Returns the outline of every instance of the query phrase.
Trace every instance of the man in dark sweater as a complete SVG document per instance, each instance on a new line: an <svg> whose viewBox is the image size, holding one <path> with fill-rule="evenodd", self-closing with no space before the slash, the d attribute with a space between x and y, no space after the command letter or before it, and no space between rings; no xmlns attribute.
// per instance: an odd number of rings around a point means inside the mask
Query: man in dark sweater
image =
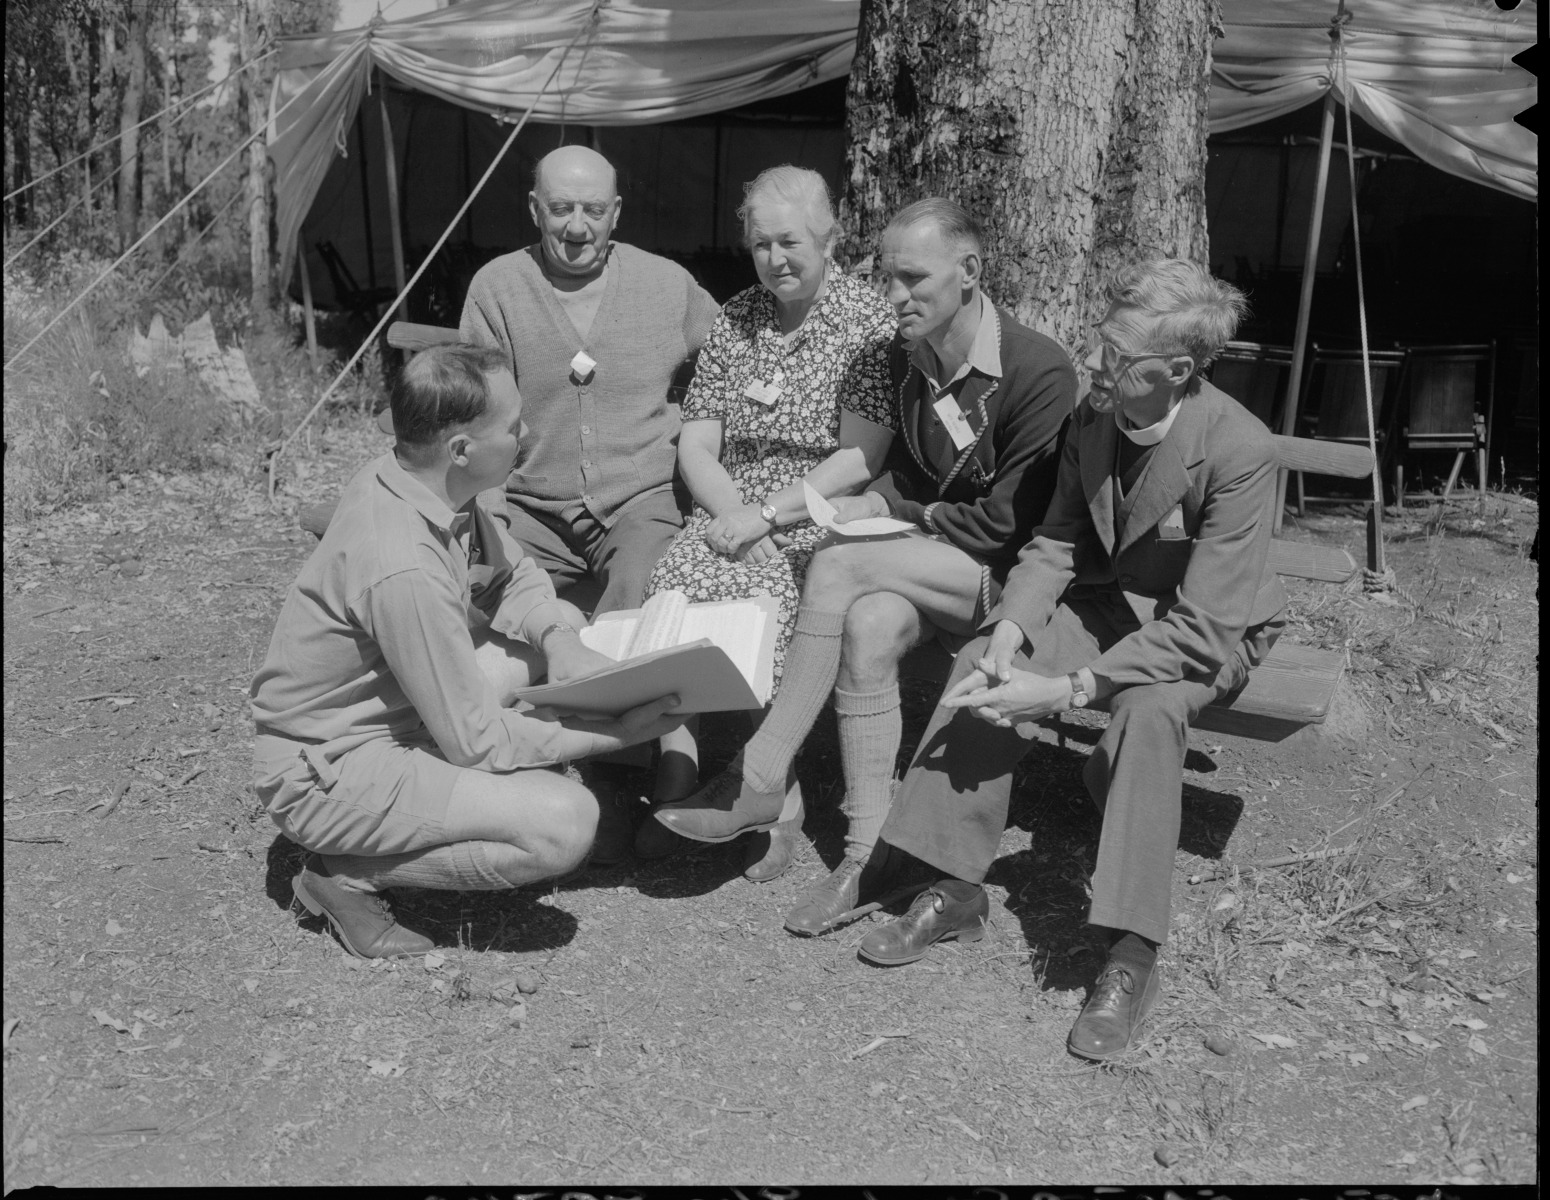
<svg viewBox="0 0 1550 1200"><path fill-rule="evenodd" d="M1058 344L1022 325L981 295L982 254L979 230L970 215L950 200L929 198L902 209L883 233L881 263L899 326L890 364L900 407L896 438L882 475L860 496L836 499L839 520L888 514L915 524L910 534L883 540L839 540L820 547L809 569L783 681L768 718L745 749L741 772L728 772L688 799L658 811L657 819L683 836L716 842L776 820L784 797L787 769L832 690L838 718L848 821L846 858L828 879L804 896L785 924L793 934L816 934L857 903L863 866L887 814L901 730L897 665L907 650L936 634L955 648L973 634L995 602L1018 548L1042 518L1055 486L1062 430L1076 403L1076 372Z"/></svg>

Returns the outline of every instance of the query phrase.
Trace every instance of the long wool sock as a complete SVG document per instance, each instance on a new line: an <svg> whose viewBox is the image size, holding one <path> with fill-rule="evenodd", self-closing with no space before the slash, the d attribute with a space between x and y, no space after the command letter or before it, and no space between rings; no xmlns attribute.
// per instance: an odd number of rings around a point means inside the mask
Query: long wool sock
<svg viewBox="0 0 1550 1200"><path fill-rule="evenodd" d="M1109 959L1137 973L1150 972L1155 964L1158 944L1131 931L1113 928L1110 932Z"/></svg>
<svg viewBox="0 0 1550 1200"><path fill-rule="evenodd" d="M324 856L324 864L330 875L345 886L368 891L378 891L397 886L408 886L439 890L503 890L529 881L510 859L522 853L506 843L485 841L463 841L435 847L426 850L385 856L335 855Z"/></svg>
<svg viewBox="0 0 1550 1200"><path fill-rule="evenodd" d="M784 789L791 764L833 688L838 671L845 614L799 607L793 637L788 649L784 673L777 696L759 731L744 749L743 779L759 792L770 793Z"/></svg>
<svg viewBox="0 0 1550 1200"><path fill-rule="evenodd" d="M894 769L902 735L900 692L896 683L873 692L851 692L836 688L834 692L842 765L846 786L842 810L849 819L845 839L847 857L865 860L870 853L890 808Z"/></svg>

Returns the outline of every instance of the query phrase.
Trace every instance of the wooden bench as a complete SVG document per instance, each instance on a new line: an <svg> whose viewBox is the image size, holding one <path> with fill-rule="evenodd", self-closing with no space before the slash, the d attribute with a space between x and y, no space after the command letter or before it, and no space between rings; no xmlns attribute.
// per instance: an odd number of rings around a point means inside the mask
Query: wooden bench
<svg viewBox="0 0 1550 1200"><path fill-rule="evenodd" d="M1208 707L1197 716L1192 728L1268 741L1281 741L1307 726L1323 724L1346 665L1344 652L1302 645L1282 639L1252 673L1244 687ZM1273 435L1280 469L1353 478L1371 476L1374 457L1365 445ZM1270 564L1280 576L1334 584L1341 584L1353 576L1358 566L1347 550L1278 539L1271 541ZM458 340L457 330L395 321L386 331L390 346L412 352ZM953 660L941 646L933 641L905 655L900 671L908 677L945 683ZM332 504L305 505L298 518L301 527L321 537L334 508ZM1099 702L1092 707L1104 711L1105 703Z"/></svg>
<svg viewBox="0 0 1550 1200"><path fill-rule="evenodd" d="M1345 668L1345 653L1293 643L1282 637L1239 690L1210 705L1198 715L1191 728L1269 741L1281 741L1308 725L1323 724ZM1363 446L1275 435L1278 464L1282 469L1356 478L1371 475L1373 455ZM1346 549L1273 539L1270 551L1270 565L1280 576L1336 584L1346 582L1358 568ZM939 643L931 642L910 652L901 663L901 674L945 684L953 661ZM1095 710L1106 711L1105 701L1093 704Z"/></svg>

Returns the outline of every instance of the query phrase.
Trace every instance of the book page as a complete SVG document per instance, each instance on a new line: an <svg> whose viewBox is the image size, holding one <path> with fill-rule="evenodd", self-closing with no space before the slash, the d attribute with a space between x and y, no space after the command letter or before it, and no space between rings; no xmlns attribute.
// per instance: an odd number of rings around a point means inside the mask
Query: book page
<svg viewBox="0 0 1550 1200"><path fill-rule="evenodd" d="M626 616L621 616L611 619L600 619L580 631L580 639L587 647L616 661L623 659L630 639L640 621L637 615Z"/></svg>
<svg viewBox="0 0 1550 1200"><path fill-rule="evenodd" d="M685 614L689 607L687 596L679 591L667 590L658 593L647 600L640 610L640 619L626 649L625 658L634 658L679 644L683 639L680 634Z"/></svg>
<svg viewBox="0 0 1550 1200"><path fill-rule="evenodd" d="M755 684L760 650L767 616L763 608L749 601L732 601L696 605L688 608L683 617L680 641L684 643L705 638L724 651L751 686Z"/></svg>

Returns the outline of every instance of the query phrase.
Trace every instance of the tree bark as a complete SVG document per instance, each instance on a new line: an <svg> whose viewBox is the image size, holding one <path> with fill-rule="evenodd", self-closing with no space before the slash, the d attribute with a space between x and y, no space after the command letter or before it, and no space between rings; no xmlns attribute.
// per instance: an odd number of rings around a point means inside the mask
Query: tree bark
<svg viewBox="0 0 1550 1200"><path fill-rule="evenodd" d="M264 137L258 136L248 148L247 190L250 246L251 302L255 315L268 310L272 303L272 281L267 152ZM238 63L246 64L262 51L268 41L272 15L272 0L246 0L242 15ZM266 81L271 78L271 71L256 67L243 75L242 83L247 133L253 134L263 130L266 118Z"/></svg>
<svg viewBox="0 0 1550 1200"><path fill-rule="evenodd" d="M847 172L842 194L843 256L853 262L875 252L882 229L896 210L923 196L942 195L964 204L985 230L987 294L1074 352L1104 308L1101 289L1109 271L1140 254L1158 253L1206 262L1205 177L1208 89L1217 0L862 0L856 56L849 82Z"/></svg>
<svg viewBox="0 0 1550 1200"><path fill-rule="evenodd" d="M146 28L149 14L143 1L126 5L125 14L127 24L126 53L128 61L127 77L120 113L120 133L119 152L121 168L117 183L117 231L120 252L125 249L138 237L140 212L140 131L136 126L140 120L146 87L147 65Z"/></svg>

